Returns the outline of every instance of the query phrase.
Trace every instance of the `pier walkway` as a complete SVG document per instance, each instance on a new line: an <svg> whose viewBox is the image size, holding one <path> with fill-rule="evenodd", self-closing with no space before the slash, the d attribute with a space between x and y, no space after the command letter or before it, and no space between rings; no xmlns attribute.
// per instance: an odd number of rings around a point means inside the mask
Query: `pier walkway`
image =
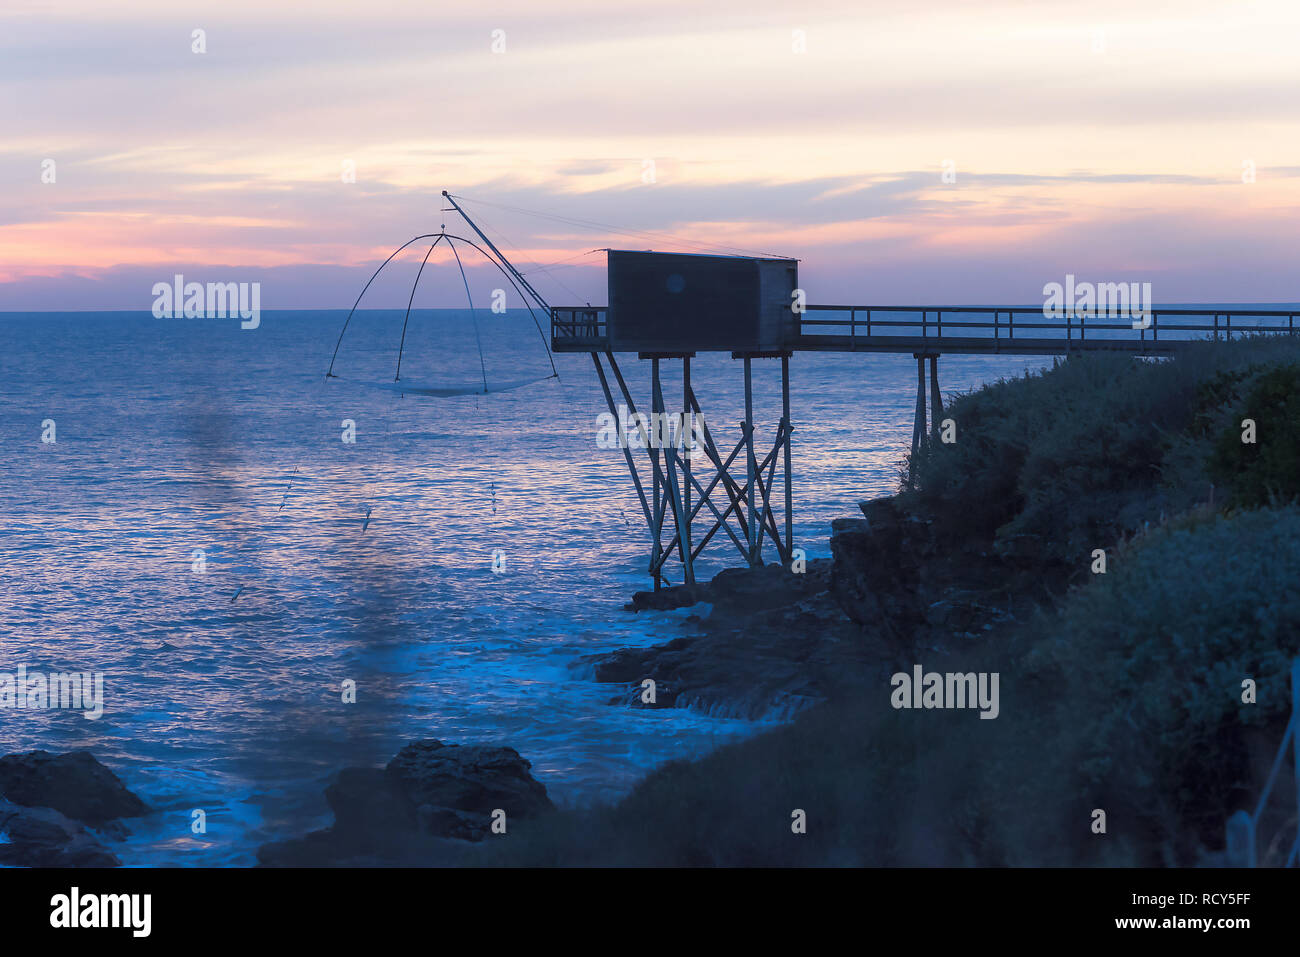
<svg viewBox="0 0 1300 957"><path fill-rule="evenodd" d="M950 354L1056 355L1082 351L1107 351L1146 355L1170 355L1196 340L1225 339L1252 333L1295 333L1296 311L1244 307L1204 308L1172 307L1151 309L1146 327L1135 328L1133 320L1080 311L1049 319L1041 306L971 306L809 305L794 324L794 333L786 338L786 352L867 352L912 354L918 358ZM605 307L555 307L551 312L551 339L553 351L560 353L608 352Z"/></svg>

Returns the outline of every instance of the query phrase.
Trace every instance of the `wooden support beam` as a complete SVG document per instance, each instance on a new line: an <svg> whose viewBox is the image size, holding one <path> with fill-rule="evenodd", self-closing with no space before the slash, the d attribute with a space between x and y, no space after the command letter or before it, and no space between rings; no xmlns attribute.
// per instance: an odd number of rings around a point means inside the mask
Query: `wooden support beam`
<svg viewBox="0 0 1300 957"><path fill-rule="evenodd" d="M936 442L938 436L943 413L942 399L939 387L937 365L938 355L933 355L929 357L930 367L930 385L931 397L930 420L930 431Z"/></svg>
<svg viewBox="0 0 1300 957"><path fill-rule="evenodd" d="M648 530L653 530L654 524L651 512L635 462L630 450L620 435L620 444L636 490L646 521ZM619 415L598 353L591 353L592 357L610 413L619 422Z"/></svg>
<svg viewBox="0 0 1300 957"><path fill-rule="evenodd" d="M783 416L781 427L785 433L784 456L785 527L785 559L790 562L793 550L792 539L792 500L791 433L789 355L783 355L781 359L782 365L782 386Z"/></svg>
<svg viewBox="0 0 1300 957"><path fill-rule="evenodd" d="M719 452L708 425L707 419L703 414L699 403L692 390L691 395L691 404L694 411L699 418L705 438L705 452L712 462L736 509L736 517L747 540L749 536L748 529L744 516L738 505L738 501L743 497L739 484L730 476L729 467L733 459L745 446L744 435L726 461L726 467L721 464Z"/></svg>
<svg viewBox="0 0 1300 957"><path fill-rule="evenodd" d="M777 440L772 451L767 457L767 477L764 483L761 470L756 477L762 497L763 507L760 519L760 536L766 533L771 537L780 559L784 562L788 560L778 531L776 527L771 498L769 494L774 479L777 462L777 453L784 446L786 438L783 427L779 427Z"/></svg>
<svg viewBox="0 0 1300 957"><path fill-rule="evenodd" d="M756 464L754 446L754 430L751 357L743 357L744 370L745 419L742 425L747 445L748 539L750 553L748 559L751 566L761 565L761 534L758 530L756 520L756 509L755 486Z"/></svg>
<svg viewBox="0 0 1300 957"><path fill-rule="evenodd" d="M677 474L677 450L674 446L660 450L657 446L667 430L664 425L666 410L659 373L659 359L652 360L652 407L651 430L653 437L652 447L656 461L660 452L664 455L667 479L665 486L666 505L672 505L676 534L674 538L687 584L694 584L693 560L683 535L686 526L682 490L679 486ZM659 427L654 426L657 420ZM670 543L668 551L673 547Z"/></svg>
<svg viewBox="0 0 1300 957"><path fill-rule="evenodd" d="M657 455L651 447L650 438L647 428L639 416L633 399L612 352L606 352L606 357L614 374L626 407L633 420L637 422L639 435L645 448L653 470L653 500L650 520L652 539L651 573L656 575L655 582L655 591L660 589L660 578L658 571L662 566L662 530L666 509L666 496L662 495L660 490L665 481L661 471Z"/></svg>
<svg viewBox="0 0 1300 957"><path fill-rule="evenodd" d="M782 359L782 417L771 449L759 459L753 407L752 356L737 356L745 360L746 409L741 437L724 461L691 384L690 356L671 356L683 359L682 419L674 443L661 443L672 430L664 427L666 411L659 355L646 355L651 362L651 414L648 421L638 411L613 354L605 353L629 415L633 417L650 464L653 480L648 498L632 453L626 446L622 450L634 482L651 537L650 571L658 588L667 582L662 571L674 556L681 562L686 583L695 582L694 561L721 529L751 566L761 565L764 540L769 538L783 562L791 561L793 535L788 354L776 356ZM702 450L716 473L704 484L690 455L695 432L691 426L692 417L698 422ZM778 523L775 481L779 457L783 459L785 521L784 538ZM598 355L592 353L608 408L619 419L614 394ZM714 521L698 544L694 539L695 516L707 509ZM743 484L731 473L737 458L743 452L746 458L746 474ZM720 487L729 499L725 509L714 503L714 492ZM665 524L670 512L673 518L673 532L665 543ZM733 516L740 534L730 524Z"/></svg>
<svg viewBox="0 0 1300 957"><path fill-rule="evenodd" d="M692 467L691 456L693 431L689 426L691 419L689 398L690 386L690 357L685 355L682 359L683 367L682 390L682 417L680 427L683 433L684 453L682 460L683 484L683 500L685 553L689 564L692 557L691 506ZM691 578L693 582L693 568Z"/></svg>
<svg viewBox="0 0 1300 957"><path fill-rule="evenodd" d="M739 512L744 505L750 486L747 485L738 497L734 499L723 514L725 516L729 515L733 510ZM757 466L756 472L767 468L779 449L775 447ZM701 549L717 530L717 523L702 541ZM775 536L774 525L770 523L768 527L771 533Z"/></svg>
<svg viewBox="0 0 1300 957"><path fill-rule="evenodd" d="M716 521L715 526L710 529L710 535L720 527L727 532L740 554L745 555L745 549L736 533L726 521L724 513L720 512L709 496L708 492L701 487L699 482L692 476L691 481L701 493L701 497L696 506L697 512L701 505L706 505L714 514ZM694 549L693 555L697 556L703 549L707 541L703 541L699 546Z"/></svg>
<svg viewBox="0 0 1300 957"><path fill-rule="evenodd" d="M663 563L660 556L664 553L661 548L662 529L664 516L664 503L661 497L663 484L660 468L658 452L648 440L647 436L646 448L653 465L653 488L655 508L655 538L652 557L652 567L661 568ZM652 359L652 381L657 383L659 372L659 359ZM655 589L659 589L659 579L656 578ZM644 436L646 431L638 426ZM652 399L652 416L654 411L654 404Z"/></svg>
<svg viewBox="0 0 1300 957"><path fill-rule="evenodd" d="M923 354L917 354L915 357L917 361L918 379L917 395L912 442L912 456L916 456L923 450L926 436L926 401L925 378L925 363Z"/></svg>
<svg viewBox="0 0 1300 957"><path fill-rule="evenodd" d="M748 545L742 545L738 537L725 521L734 511L739 521L742 504L746 501L747 487L738 489L738 493L734 496L725 512L720 513L712 503L710 493L744 446L743 440L731 453L722 469L714 478L707 490L702 490L702 503L694 507L697 513L703 503L707 503L717 519L701 541L700 545L693 550L693 555L698 555L720 528L726 530L733 541L742 557L748 557ZM760 474L777 450L774 446L773 452L764 458L759 468ZM675 537L669 544L668 552L678 544ZM696 488L700 487L696 481ZM662 559L666 561L667 555Z"/></svg>

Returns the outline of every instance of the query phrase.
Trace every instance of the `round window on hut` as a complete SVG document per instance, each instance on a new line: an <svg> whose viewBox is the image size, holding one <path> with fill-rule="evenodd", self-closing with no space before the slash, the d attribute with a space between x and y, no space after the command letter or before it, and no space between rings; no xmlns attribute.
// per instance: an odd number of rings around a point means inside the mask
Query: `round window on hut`
<svg viewBox="0 0 1300 957"><path fill-rule="evenodd" d="M685 282L684 278L681 274L673 273L668 276L666 280L666 287L669 292L675 294L682 292L685 286Z"/></svg>

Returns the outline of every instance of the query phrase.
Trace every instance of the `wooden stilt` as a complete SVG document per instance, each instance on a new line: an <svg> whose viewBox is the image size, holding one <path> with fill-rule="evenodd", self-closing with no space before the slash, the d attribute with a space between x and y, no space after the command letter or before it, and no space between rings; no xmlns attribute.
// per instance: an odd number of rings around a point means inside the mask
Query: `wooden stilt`
<svg viewBox="0 0 1300 957"><path fill-rule="evenodd" d="M652 553L651 568L653 574L663 565L662 528L667 506L666 497L659 492L667 485L646 424L638 414L636 405L613 353L607 351L606 356L619 387L623 402L632 421L636 422L638 435L650 461L653 474L653 492L651 510ZM656 591L661 583L656 580Z"/></svg>
<svg viewBox="0 0 1300 957"><path fill-rule="evenodd" d="M740 494L736 497L722 514L723 520L734 511L738 516L743 508L749 491L748 487L740 489ZM769 467L769 463L773 463L776 455L780 448L780 439L756 467L756 475ZM720 527L725 527L725 522L719 522L709 531L696 549L697 555L708 542ZM780 545L779 536L769 518L769 523L765 528L779 549ZM747 551L742 549L741 554L747 556ZM761 489L761 479L757 483Z"/></svg>
<svg viewBox="0 0 1300 957"><path fill-rule="evenodd" d="M692 557L683 538L685 523L685 512L683 505L682 490L679 486L677 473L679 457L677 447L663 441L669 431L666 422L666 410L659 373L658 359L653 359L651 435L656 461L660 453L664 456L665 464L664 497L664 512L672 508L676 533L673 540L676 544L687 584L694 584ZM670 543L668 551L673 549Z"/></svg>
<svg viewBox="0 0 1300 957"><path fill-rule="evenodd" d="M605 354L651 464L652 478L648 500L631 451L623 449L651 534L650 570L658 589L670 583L663 571L673 557L681 562L685 583L695 582L694 561L721 529L751 566L761 565L765 537L770 540L784 564L792 559L793 507L788 353L782 357L782 416L772 448L759 459L753 407L752 356L734 356L745 360L746 408L741 437L724 461L692 388L689 356L641 355L651 361L651 402L649 422L639 414L612 352ZM659 359L683 357L683 420L675 441L667 441L666 410ZM694 421L698 427L703 452L716 473L703 484L689 455L695 433ZM611 385L597 356L593 356L610 412L620 419ZM778 467L784 467L784 537L779 522L775 483ZM695 516L707 509L714 520L698 544L694 538ZM742 485L732 470L740 453L746 456L746 476ZM712 498L719 486L729 499L725 509ZM664 524L671 512L674 528L667 542L664 537Z"/></svg>
<svg viewBox="0 0 1300 957"><path fill-rule="evenodd" d="M662 526L664 509L661 497L661 482L658 452L653 442L648 442L647 446L654 466L653 487L653 495L655 511L655 532L652 550L652 567L659 570L662 566L661 556L662 552L661 544ZM659 359L652 359L652 381L656 390L659 379ZM661 586L661 574L656 570L654 588L657 592ZM653 432L653 415L654 409L652 400L652 416L649 432Z"/></svg>
<svg viewBox="0 0 1300 957"><path fill-rule="evenodd" d="M700 405L692 390L691 397L691 406L698 417L705 440L705 452L719 473L719 478L735 509L736 518L744 535L748 540L748 525L742 510L738 504L743 495L740 485L730 474L729 469L734 457L746 446L744 435L724 464L720 464L720 454ZM748 558L747 551L744 556Z"/></svg>
<svg viewBox="0 0 1300 957"><path fill-rule="evenodd" d="M920 454L924 447L926 435L926 401L925 378L925 363L923 355L916 355L918 375L917 399L912 440L912 452L913 456Z"/></svg>
<svg viewBox="0 0 1300 957"><path fill-rule="evenodd" d="M792 542L792 485L791 446L790 399L789 354L781 357L782 369L782 383L783 417L781 425L785 437L784 448L785 530L785 560L790 562L793 549Z"/></svg>
<svg viewBox="0 0 1300 957"><path fill-rule="evenodd" d="M930 360L930 385L931 397L930 420L930 430L933 437L937 441L943 414L943 408L941 395L938 382L938 374L937 367L938 355L931 355Z"/></svg>
<svg viewBox="0 0 1300 957"><path fill-rule="evenodd" d="M619 441L635 487L647 524L648 529L653 529L653 522L652 515L635 462L622 434L622 423L609 386L606 375L597 353L591 353L610 413L619 424L620 434Z"/></svg>
<svg viewBox="0 0 1300 957"><path fill-rule="evenodd" d="M692 513L691 508L692 466L691 458L692 440L690 400L690 356L683 356L683 368L682 417L680 425L680 433L679 446L683 451L681 458L683 478L683 526L681 533L684 539L684 550L689 566L693 542L691 528ZM692 566L691 581L694 579Z"/></svg>
<svg viewBox="0 0 1300 957"><path fill-rule="evenodd" d="M747 356L743 359L744 369L745 420L743 425L747 449L748 526L749 562L752 567L760 564L759 554L762 539L758 529L755 491L756 465L754 446L754 432L751 358Z"/></svg>

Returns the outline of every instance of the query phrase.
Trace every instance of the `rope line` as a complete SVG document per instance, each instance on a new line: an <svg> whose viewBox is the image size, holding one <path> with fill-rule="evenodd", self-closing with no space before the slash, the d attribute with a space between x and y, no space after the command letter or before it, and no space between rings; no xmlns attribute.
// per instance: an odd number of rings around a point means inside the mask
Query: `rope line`
<svg viewBox="0 0 1300 957"><path fill-rule="evenodd" d="M478 349L485 394L489 392L486 376L485 365L479 331L477 324L476 314L472 302L472 298L463 266L453 243L449 239L449 244L458 265L466 293L468 306L471 314L471 318L475 333Z"/></svg>
<svg viewBox="0 0 1300 957"><path fill-rule="evenodd" d="M435 234L420 234L400 246L379 266L363 288L349 313L341 330L325 378L338 378L332 371L345 334L362 298L384 267L406 248L421 239L437 237L434 246L445 237L449 245L455 251L452 239L465 243L476 250L494 265L515 291L529 312L537 332L542 342L552 370L551 378L559 379L550 345L535 312L527 297L519 287L516 281L496 259L475 242L464 237L444 232ZM483 358L480 344L480 359L482 364ZM462 279L466 277L461 266ZM411 295L412 301L415 291L414 286ZM403 340L406 330L404 322ZM456 255L457 262L460 263L459 256ZM468 289L466 280L467 294L468 298ZM478 333L476 324L476 338ZM471 314L473 310L471 302Z"/></svg>
<svg viewBox="0 0 1300 957"><path fill-rule="evenodd" d="M340 332L326 377L333 377L332 369L338 353L339 348L355 311L365 293L378 275L387 264L402 251L413 243L424 238L430 238L438 234L422 234L409 240L392 253L374 272L358 296Z"/></svg>
<svg viewBox="0 0 1300 957"><path fill-rule="evenodd" d="M429 248L425 255L413 284L403 324L394 381L400 381L400 369L406 332L413 301L416 290L426 264L433 250L444 237L441 234Z"/></svg>

